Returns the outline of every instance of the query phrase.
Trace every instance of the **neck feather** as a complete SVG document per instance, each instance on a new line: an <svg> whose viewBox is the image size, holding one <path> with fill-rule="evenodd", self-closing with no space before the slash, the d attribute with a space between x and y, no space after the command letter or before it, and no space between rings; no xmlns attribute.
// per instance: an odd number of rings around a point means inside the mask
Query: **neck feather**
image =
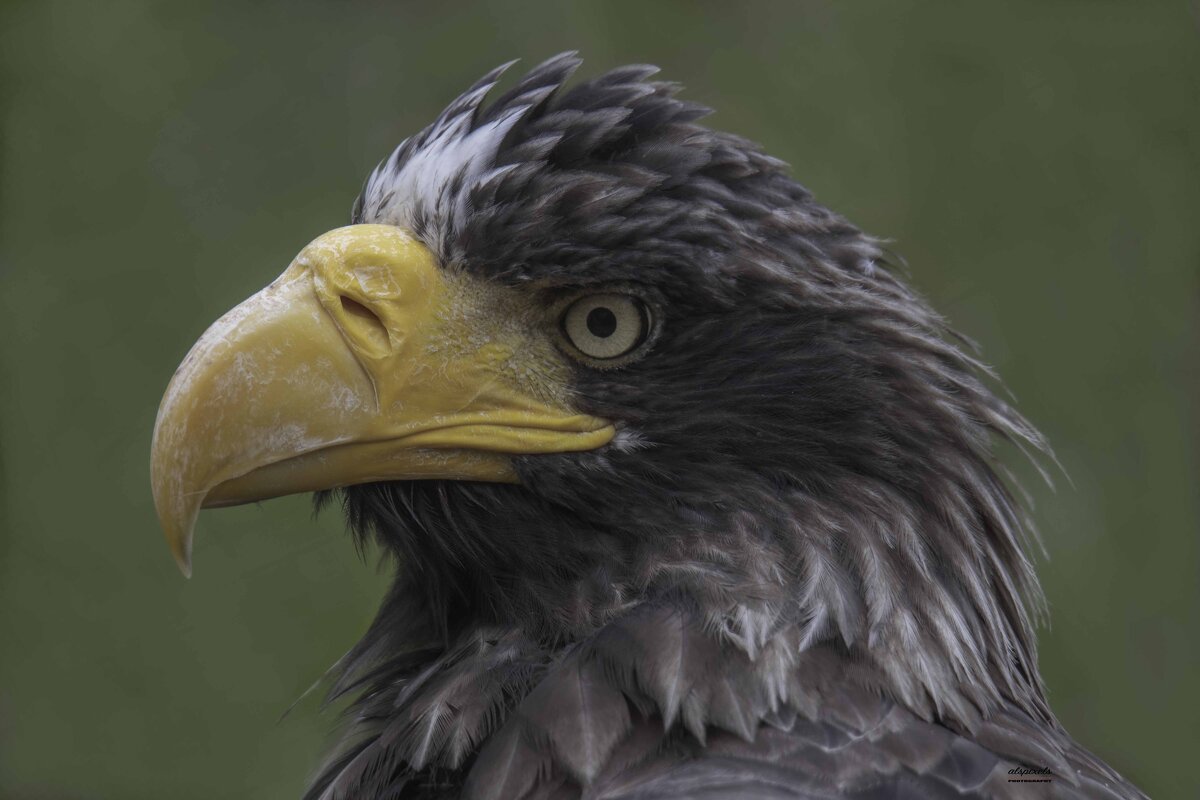
<svg viewBox="0 0 1200 800"><path fill-rule="evenodd" d="M988 469L957 469L918 496L879 481L743 495L739 509L678 508L678 534L647 539L605 532L597 519L557 514L538 502L512 503L513 487L424 484L363 487L347 496L347 507L359 531L371 531L399 556L395 586L363 640L338 664L334 696L359 693L346 746L324 774L346 778L382 758L412 770L456 771L473 755L473 748L550 669L581 649L620 639L612 652L625 652L647 618L661 631L663 614L679 616L682 637L752 683L762 703L736 719L731 708L683 709L667 688L649 692L652 710L667 720L676 717L698 737L719 717L721 726L750 725L783 703L804 707L803 683L814 673L837 674L891 698L922 717L969 730L1004 707L1053 723L1036 666L1035 638L1025 604L1038 597L1036 580L1020 543L1023 521L1004 484ZM460 551L456 569L445 569L445 553L430 551L449 542L476 549L495 545L499 517L506 533L525 532L487 557L501 568L474 574ZM620 667L635 675L656 673L651 654ZM725 680L721 670L695 680Z"/></svg>

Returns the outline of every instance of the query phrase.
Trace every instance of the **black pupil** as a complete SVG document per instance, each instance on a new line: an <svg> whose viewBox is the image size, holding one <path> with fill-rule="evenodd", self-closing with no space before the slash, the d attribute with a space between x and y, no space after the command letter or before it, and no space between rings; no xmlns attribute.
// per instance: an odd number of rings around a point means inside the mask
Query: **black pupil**
<svg viewBox="0 0 1200 800"><path fill-rule="evenodd" d="M613 311L606 307L596 307L589 312L586 319L586 324L589 332L598 338L606 338L612 335L616 329L617 319Z"/></svg>

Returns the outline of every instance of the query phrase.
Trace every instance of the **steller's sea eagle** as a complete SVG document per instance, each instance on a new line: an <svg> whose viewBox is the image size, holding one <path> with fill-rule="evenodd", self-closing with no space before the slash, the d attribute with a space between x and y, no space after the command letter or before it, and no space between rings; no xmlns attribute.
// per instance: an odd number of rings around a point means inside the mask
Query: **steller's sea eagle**
<svg viewBox="0 0 1200 800"><path fill-rule="evenodd" d="M353 696L347 735L310 785L311 800L590 798L596 800L998 797L1135 798L1143 795L1065 733L1045 701L1031 620L1043 603L1026 549L1032 528L992 450L998 439L1045 454L1042 438L997 392L986 366L903 281L876 240L826 208L753 143L697 124L707 109L676 98L677 85L651 80L655 68L630 65L567 88L579 59L568 53L543 62L491 103L484 102L505 69L491 71L373 170L353 208L352 224L317 237L273 283L214 323L179 367L161 403L152 452L152 486L161 523L186 573L197 510L307 491L343 505L351 531L395 559L395 581L368 633L334 668L332 696Z"/></svg>

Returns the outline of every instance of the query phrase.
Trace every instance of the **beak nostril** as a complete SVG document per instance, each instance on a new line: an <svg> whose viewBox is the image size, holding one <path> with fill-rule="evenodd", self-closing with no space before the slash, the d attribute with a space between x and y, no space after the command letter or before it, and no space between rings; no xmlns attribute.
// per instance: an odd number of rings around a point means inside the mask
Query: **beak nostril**
<svg viewBox="0 0 1200 800"><path fill-rule="evenodd" d="M389 341L388 332L381 318L365 305L351 297L342 294L340 300L342 310L345 316L346 322L354 328L356 334L365 335L370 342L377 347L386 348Z"/></svg>

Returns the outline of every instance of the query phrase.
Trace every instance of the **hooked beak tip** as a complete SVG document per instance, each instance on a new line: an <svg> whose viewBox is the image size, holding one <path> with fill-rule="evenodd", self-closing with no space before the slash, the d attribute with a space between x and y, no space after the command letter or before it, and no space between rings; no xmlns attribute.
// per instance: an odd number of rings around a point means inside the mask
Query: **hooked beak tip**
<svg viewBox="0 0 1200 800"><path fill-rule="evenodd" d="M185 578L190 578L192 574L192 556L194 527L198 512L198 507L187 507L182 509L183 513L178 515L160 512L159 517L160 524L176 564Z"/></svg>
<svg viewBox="0 0 1200 800"><path fill-rule="evenodd" d="M190 553L185 553L173 548L173 552L177 565L185 579L190 579L192 576L192 569Z"/></svg>

